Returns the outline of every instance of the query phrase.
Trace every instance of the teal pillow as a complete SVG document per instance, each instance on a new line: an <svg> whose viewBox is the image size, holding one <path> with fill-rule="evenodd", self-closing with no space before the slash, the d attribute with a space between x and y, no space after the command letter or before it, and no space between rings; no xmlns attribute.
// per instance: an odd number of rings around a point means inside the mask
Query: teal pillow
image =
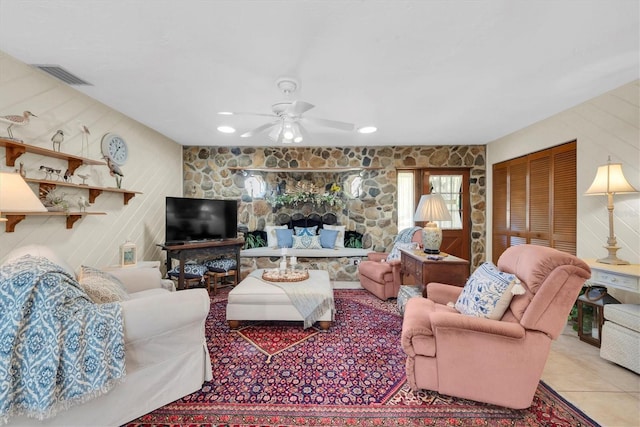
<svg viewBox="0 0 640 427"><path fill-rule="evenodd" d="M336 230L332 230L320 229L319 233L320 243L323 248L327 248L334 249L336 244L337 237L340 231Z"/></svg>
<svg viewBox="0 0 640 427"><path fill-rule="evenodd" d="M290 229L276 229L277 242L279 248L291 248L293 244L293 240L292 239L293 235L293 231Z"/></svg>

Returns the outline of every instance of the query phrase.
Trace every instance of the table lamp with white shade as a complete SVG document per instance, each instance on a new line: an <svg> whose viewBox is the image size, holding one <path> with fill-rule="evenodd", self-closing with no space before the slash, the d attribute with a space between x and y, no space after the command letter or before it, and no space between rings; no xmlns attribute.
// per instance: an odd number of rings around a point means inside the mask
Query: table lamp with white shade
<svg viewBox="0 0 640 427"><path fill-rule="evenodd" d="M606 195L608 200L607 208L609 215L609 235L607 243L604 247L609 251L608 256L597 260L598 262L602 263L618 265L629 264L629 262L619 259L615 254L620 248L617 244L616 238L614 234L614 225L613 212L614 208L613 199L613 194L630 193L637 193L637 191L626 179L622 171L621 163L612 163L609 156L607 165L599 166L594 180L590 187L586 191L585 195Z"/></svg>
<svg viewBox="0 0 640 427"><path fill-rule="evenodd" d="M422 195L414 216L414 222L428 222L423 229L423 240L424 252L428 254L439 254L442 241L442 231L435 221L451 221L451 216L447 208L445 200L440 194L432 193L433 194Z"/></svg>
<svg viewBox="0 0 640 427"><path fill-rule="evenodd" d="M14 212L47 212L46 208L41 202L25 181L20 174L8 172L0 172L0 222L7 221L7 219L2 217L2 214Z"/></svg>

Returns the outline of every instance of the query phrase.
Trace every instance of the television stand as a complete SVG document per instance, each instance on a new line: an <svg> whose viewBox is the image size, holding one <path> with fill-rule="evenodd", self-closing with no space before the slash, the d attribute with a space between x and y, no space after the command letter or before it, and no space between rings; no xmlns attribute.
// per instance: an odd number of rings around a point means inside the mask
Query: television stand
<svg viewBox="0 0 640 427"><path fill-rule="evenodd" d="M172 260L175 259L179 260L180 266L180 272L178 280L178 290L184 289L185 280L184 273L184 266L187 259L200 259L205 260L214 256L234 253L237 265L236 272L236 283L240 283L240 251L244 245L244 239L222 239L220 240L214 240L195 242L187 242L179 244L159 244L157 245L167 252L166 265L168 272L172 267Z"/></svg>

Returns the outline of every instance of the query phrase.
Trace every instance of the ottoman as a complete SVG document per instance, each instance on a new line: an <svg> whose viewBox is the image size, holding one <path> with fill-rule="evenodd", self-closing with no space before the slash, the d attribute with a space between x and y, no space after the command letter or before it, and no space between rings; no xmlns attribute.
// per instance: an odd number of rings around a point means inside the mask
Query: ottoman
<svg viewBox="0 0 640 427"><path fill-rule="evenodd" d="M407 302L410 298L417 297L422 297L424 286L422 285L402 285L399 290L397 300L397 307L400 314L404 315L404 309Z"/></svg>
<svg viewBox="0 0 640 427"><path fill-rule="evenodd" d="M235 329L239 327L241 320L269 320L292 321L304 321L305 319L298 309L294 306L290 297L278 284L265 281L261 279L263 270L255 270L228 293L228 298L226 318L231 329ZM328 272L321 270L309 270L309 279L304 281L282 284L286 286L298 286L306 292L313 293L315 297L324 301L329 307L313 320L318 321L321 329L326 330L330 327L334 314L334 308L333 291Z"/></svg>
<svg viewBox="0 0 640 427"><path fill-rule="evenodd" d="M631 370L640 374L640 305L634 304L608 304L604 306L604 316L605 320L602 330L602 338L600 352L601 357Z"/></svg>

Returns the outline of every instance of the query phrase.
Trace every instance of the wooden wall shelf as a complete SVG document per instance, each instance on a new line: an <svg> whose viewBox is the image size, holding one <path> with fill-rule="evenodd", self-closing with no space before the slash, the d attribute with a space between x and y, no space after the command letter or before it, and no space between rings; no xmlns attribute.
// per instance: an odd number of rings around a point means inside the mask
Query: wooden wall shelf
<svg viewBox="0 0 640 427"><path fill-rule="evenodd" d="M71 229L76 221L84 216L91 215L104 215L107 213L101 212L58 212L53 211L49 212L8 212L4 213L7 220L5 230L7 233L14 232L16 225L28 216L66 216L66 228Z"/></svg>
<svg viewBox="0 0 640 427"><path fill-rule="evenodd" d="M89 203L94 203L96 198L103 192L122 193L124 205L128 204L129 200L133 198L137 194L143 194L140 192L110 187L100 187L87 185L77 184L61 181L42 180L29 178L25 178L25 181L39 184L39 195L41 199L49 191L54 189L58 186L89 190Z"/></svg>
<svg viewBox="0 0 640 427"><path fill-rule="evenodd" d="M6 165L11 167L15 166L15 162L17 158L26 152L64 160L68 161L68 169L70 174L73 174L78 167L82 165L106 165L105 162L89 159L68 154L47 149L22 143L20 141L4 138L0 138L0 146L6 147Z"/></svg>

